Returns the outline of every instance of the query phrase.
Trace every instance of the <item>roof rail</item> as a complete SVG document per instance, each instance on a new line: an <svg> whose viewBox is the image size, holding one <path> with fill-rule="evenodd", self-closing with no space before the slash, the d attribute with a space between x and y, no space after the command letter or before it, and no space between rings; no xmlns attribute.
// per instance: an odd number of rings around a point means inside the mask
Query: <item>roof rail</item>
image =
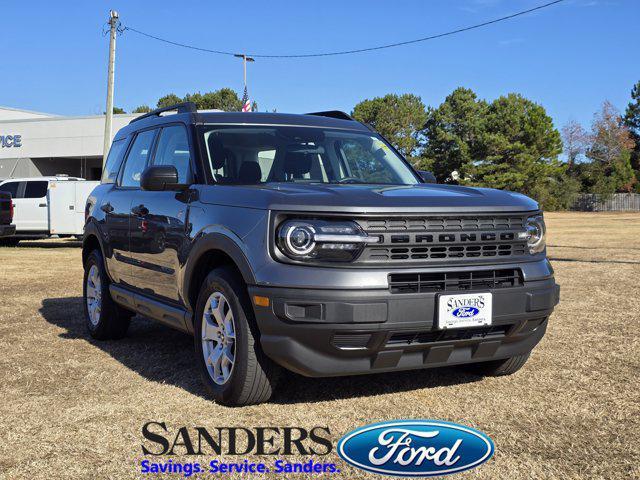
<svg viewBox="0 0 640 480"><path fill-rule="evenodd" d="M351 116L344 112L335 110L330 111L326 111L307 113L307 115L312 115L344 120L355 121Z"/></svg>
<svg viewBox="0 0 640 480"><path fill-rule="evenodd" d="M197 112L197 106L192 102L184 102L165 107L159 108L140 116L135 118L130 121L130 124L145 118L156 116L160 116L161 113L169 111L177 111L177 113L192 113Z"/></svg>

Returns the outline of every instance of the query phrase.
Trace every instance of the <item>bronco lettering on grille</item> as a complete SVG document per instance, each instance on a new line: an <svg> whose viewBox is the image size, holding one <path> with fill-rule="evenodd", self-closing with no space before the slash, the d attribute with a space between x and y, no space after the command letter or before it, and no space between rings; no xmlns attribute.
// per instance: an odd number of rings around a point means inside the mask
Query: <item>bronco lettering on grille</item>
<svg viewBox="0 0 640 480"><path fill-rule="evenodd" d="M393 234L388 236L390 243L414 243L418 244L431 243L456 243L479 242L511 241L516 240L517 232L510 231L506 232L458 233L428 234L416 234L412 235L406 234Z"/></svg>

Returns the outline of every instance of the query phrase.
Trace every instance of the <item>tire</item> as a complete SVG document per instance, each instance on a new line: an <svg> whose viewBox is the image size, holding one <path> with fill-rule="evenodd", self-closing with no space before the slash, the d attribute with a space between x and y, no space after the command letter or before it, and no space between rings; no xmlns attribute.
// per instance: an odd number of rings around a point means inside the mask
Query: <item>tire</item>
<svg viewBox="0 0 640 480"><path fill-rule="evenodd" d="M242 406L261 403L269 400L275 388L279 369L262 351L259 342L259 332L256 325L253 309L243 280L232 268L222 267L214 270L207 276L199 292L194 323L194 344L196 356L202 378L208 392L217 403L229 406Z"/></svg>
<svg viewBox="0 0 640 480"><path fill-rule="evenodd" d="M484 376L504 376L513 374L522 368L529 358L531 352L527 352L526 354L515 356L507 359L473 364L466 366L467 370L473 373Z"/></svg>
<svg viewBox="0 0 640 480"><path fill-rule="evenodd" d="M109 290L110 282L106 273L102 256L99 250L95 250L88 255L84 268L83 289L83 298L85 321L91 337L98 340L114 340L122 338L126 335L133 313L117 305L111 297Z"/></svg>
<svg viewBox="0 0 640 480"><path fill-rule="evenodd" d="M0 239L0 246L12 247L16 247L19 243L21 239L15 238L3 238L5 239Z"/></svg>

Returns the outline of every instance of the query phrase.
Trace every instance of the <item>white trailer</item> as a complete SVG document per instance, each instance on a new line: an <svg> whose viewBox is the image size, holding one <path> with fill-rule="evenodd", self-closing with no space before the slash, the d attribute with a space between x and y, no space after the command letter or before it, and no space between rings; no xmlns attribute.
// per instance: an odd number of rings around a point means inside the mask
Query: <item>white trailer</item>
<svg viewBox="0 0 640 480"><path fill-rule="evenodd" d="M85 220L84 216L87 199L95 187L101 183L97 181L53 181L49 183L48 197L48 211L49 231L50 235L82 235L83 233Z"/></svg>
<svg viewBox="0 0 640 480"><path fill-rule="evenodd" d="M16 227L16 239L23 238L40 238L54 235L69 236L79 236L83 234L84 222L84 210L87 199L91 192L101 182L95 181L87 181L82 178L59 177L42 177L15 179L9 179L0 182L0 191L7 191L12 194L14 205L14 223Z"/></svg>

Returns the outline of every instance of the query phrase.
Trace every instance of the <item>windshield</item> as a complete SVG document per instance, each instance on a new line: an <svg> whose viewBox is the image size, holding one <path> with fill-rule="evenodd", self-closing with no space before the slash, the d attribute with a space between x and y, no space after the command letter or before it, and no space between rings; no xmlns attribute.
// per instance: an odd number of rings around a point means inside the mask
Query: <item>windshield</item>
<svg viewBox="0 0 640 480"><path fill-rule="evenodd" d="M204 137L210 167L216 182L230 184L253 184L277 182L343 184L375 184L412 185L420 182L409 166L376 134L309 127L269 126L251 126L227 127L210 125L201 127L201 133Z"/></svg>

